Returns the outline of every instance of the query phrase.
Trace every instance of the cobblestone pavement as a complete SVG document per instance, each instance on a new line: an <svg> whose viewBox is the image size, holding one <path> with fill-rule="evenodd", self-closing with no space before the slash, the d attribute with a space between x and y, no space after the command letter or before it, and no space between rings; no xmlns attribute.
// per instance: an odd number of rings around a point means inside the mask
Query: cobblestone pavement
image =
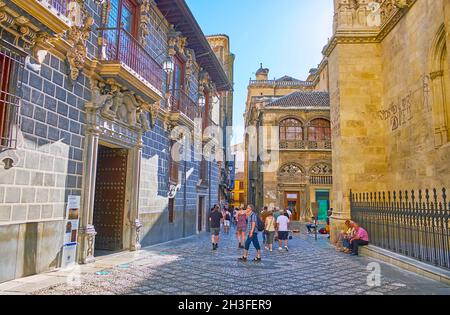
<svg viewBox="0 0 450 315"><path fill-rule="evenodd" d="M218 251L211 251L209 235L204 234L190 238L156 246L142 250L134 262L91 274L83 274L75 281L52 287L33 294L102 294L159 295L163 294L180 295L248 295L276 295L285 294L289 295L366 294L374 295L409 294L450 294L450 287L438 282L432 281L381 262L381 286L371 288L367 283L368 274L367 265L376 260L360 257L351 257L338 252L323 238L315 241L313 237L306 235L296 235L290 242L290 252L278 252L277 248L272 254L264 252L262 262L238 262L237 258L242 256L242 250L237 249L237 242L234 235L221 235L222 239ZM252 250L249 259L253 258L256 253Z"/></svg>

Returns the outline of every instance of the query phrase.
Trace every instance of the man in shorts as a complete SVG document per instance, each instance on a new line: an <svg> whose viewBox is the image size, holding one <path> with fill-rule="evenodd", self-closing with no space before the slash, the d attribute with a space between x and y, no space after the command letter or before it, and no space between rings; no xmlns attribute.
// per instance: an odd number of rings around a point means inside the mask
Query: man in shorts
<svg viewBox="0 0 450 315"><path fill-rule="evenodd" d="M279 251L280 251L284 250L282 246L284 241L285 248L286 251L289 251L288 247L289 227L289 221L290 223L288 216L283 212L285 211L280 211L280 215L277 219L278 240L279 242Z"/></svg>
<svg viewBox="0 0 450 315"><path fill-rule="evenodd" d="M220 230L221 226L221 221L223 217L222 213L217 205L215 205L209 217L211 230L211 238L212 242L213 250L217 250L219 241Z"/></svg>
<svg viewBox="0 0 450 315"><path fill-rule="evenodd" d="M224 230L225 234L229 234L230 229L231 225L231 214L229 210L227 209L226 208L224 215L223 220L224 218Z"/></svg>

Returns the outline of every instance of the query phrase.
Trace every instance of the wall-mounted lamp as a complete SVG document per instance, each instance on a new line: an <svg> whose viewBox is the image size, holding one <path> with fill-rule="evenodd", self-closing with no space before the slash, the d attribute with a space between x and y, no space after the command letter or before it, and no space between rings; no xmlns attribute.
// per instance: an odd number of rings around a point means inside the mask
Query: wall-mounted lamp
<svg viewBox="0 0 450 315"><path fill-rule="evenodd" d="M163 63L163 68L165 72L169 75L171 75L173 73L174 69L174 63L171 57L169 56L167 56L167 57Z"/></svg>
<svg viewBox="0 0 450 315"><path fill-rule="evenodd" d="M206 103L206 99L205 99L204 95L200 95L198 101L198 106L202 108L205 107Z"/></svg>

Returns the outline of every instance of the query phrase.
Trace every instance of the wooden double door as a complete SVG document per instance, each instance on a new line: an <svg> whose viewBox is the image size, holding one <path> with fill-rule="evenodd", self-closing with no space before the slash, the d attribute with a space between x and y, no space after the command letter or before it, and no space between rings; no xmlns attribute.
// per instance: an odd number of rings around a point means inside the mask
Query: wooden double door
<svg viewBox="0 0 450 315"><path fill-rule="evenodd" d="M95 250L118 251L123 249L124 221L124 217L126 205L126 189L128 150L124 149L115 149L99 145L98 154L95 196L93 218L93 223L97 233L95 240Z"/></svg>

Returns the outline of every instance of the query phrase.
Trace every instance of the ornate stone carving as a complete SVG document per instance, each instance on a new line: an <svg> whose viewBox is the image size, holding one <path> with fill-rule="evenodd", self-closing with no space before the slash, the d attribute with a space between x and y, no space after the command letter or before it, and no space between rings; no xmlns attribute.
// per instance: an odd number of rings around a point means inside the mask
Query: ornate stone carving
<svg viewBox="0 0 450 315"><path fill-rule="evenodd" d="M182 36L182 33L175 30L173 25L171 25L171 28L168 34L168 52L170 56L174 56L178 53L180 55L185 56L185 49L187 42L187 38Z"/></svg>
<svg viewBox="0 0 450 315"><path fill-rule="evenodd" d="M133 245L132 243L132 250L134 250L136 251L141 249L140 238L141 230L143 225L139 219L137 219L132 222L132 227L134 228L135 236L135 241Z"/></svg>
<svg viewBox="0 0 450 315"><path fill-rule="evenodd" d="M143 0L143 1L140 7L140 13L141 11L140 20L140 26L139 30L140 32L139 36L139 40L144 47L146 43L146 38L150 33L151 15L152 6L156 5L155 4L154 0Z"/></svg>
<svg viewBox="0 0 450 315"><path fill-rule="evenodd" d="M311 175L332 175L332 169L330 165L325 163L319 163L312 167L310 171Z"/></svg>
<svg viewBox="0 0 450 315"><path fill-rule="evenodd" d="M366 28L379 27L391 17L399 11L409 7L416 1L414 0L374 0L370 1L364 0L340 0L337 9L337 19L335 27L354 28Z"/></svg>
<svg viewBox="0 0 450 315"><path fill-rule="evenodd" d="M279 172L279 175L283 177L295 177L304 175L304 173L303 169L299 166L295 164L291 163L293 164L288 164L282 167Z"/></svg>
<svg viewBox="0 0 450 315"><path fill-rule="evenodd" d="M159 108L159 103L151 105L139 96L118 84L115 80L111 79L104 82L93 79L91 79L92 98L90 102L86 103L86 107L92 109L111 121L119 121L134 129L141 129L145 132L151 129L149 121L147 117L149 112L152 113L152 126L154 126L153 117L156 119Z"/></svg>
<svg viewBox="0 0 450 315"><path fill-rule="evenodd" d="M67 34L67 40L72 47L67 53L67 57L70 69L70 77L73 81L77 80L81 70L83 69L87 55L87 50L86 43L92 30L91 28L94 23L94 19L88 15L86 11L82 5L83 1L78 2L79 0L71 2L71 16L72 21L81 23L79 24L75 23L69 30Z"/></svg>
<svg viewBox="0 0 450 315"><path fill-rule="evenodd" d="M0 154L0 162L4 164L3 165L4 169L9 169L13 167L20 162L20 158L16 152L15 150L7 150L5 151L1 151Z"/></svg>

